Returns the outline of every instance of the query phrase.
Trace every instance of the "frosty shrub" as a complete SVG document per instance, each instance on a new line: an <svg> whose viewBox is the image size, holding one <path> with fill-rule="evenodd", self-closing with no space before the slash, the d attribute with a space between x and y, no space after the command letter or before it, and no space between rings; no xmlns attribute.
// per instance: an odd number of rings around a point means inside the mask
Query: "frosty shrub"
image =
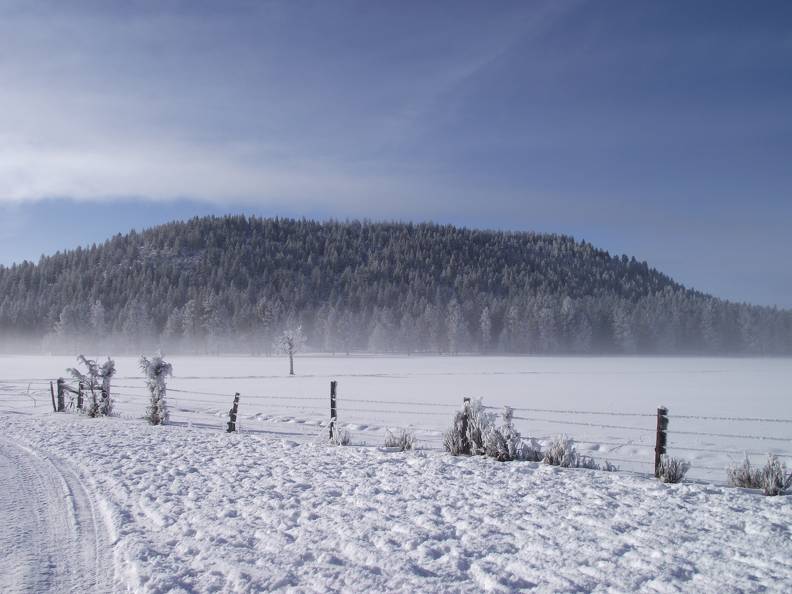
<svg viewBox="0 0 792 594"><path fill-rule="evenodd" d="M415 445L415 436L413 432L406 430L400 430L394 434L388 429L386 436L384 446L388 448L394 448L399 450L397 451L402 451L413 450Z"/></svg>
<svg viewBox="0 0 792 594"><path fill-rule="evenodd" d="M534 458L537 444L532 439L529 444L523 440L520 434L513 426L513 408L506 406L502 413L502 421L500 426L495 426L493 422L487 426L484 436L485 455L500 461L523 460Z"/></svg>
<svg viewBox="0 0 792 594"><path fill-rule="evenodd" d="M351 437L349 432L345 429L335 426L332 435L329 440L332 445L339 446L348 446L351 442Z"/></svg>
<svg viewBox="0 0 792 594"><path fill-rule="evenodd" d="M792 487L792 472L787 476L785 463L780 461L776 455L769 454L767 463L761 470L761 477L760 481L762 490L765 495L772 496L782 495Z"/></svg>
<svg viewBox="0 0 792 594"><path fill-rule="evenodd" d="M600 470L600 466L592 457L578 454L576 460L575 467L593 470Z"/></svg>
<svg viewBox="0 0 792 594"><path fill-rule="evenodd" d="M541 448L536 440L523 438L513 425L513 410L509 407L504 408L500 425L496 424L495 415L487 411L482 404L481 399L466 403L465 410L456 413L451 428L445 433L443 442L445 449L453 455L485 455L500 461L522 460L537 461L541 458Z"/></svg>
<svg viewBox="0 0 792 594"><path fill-rule="evenodd" d="M662 455L660 459L659 472L659 481L666 483L680 483L690 468L690 464L682 459Z"/></svg>
<svg viewBox="0 0 792 594"><path fill-rule="evenodd" d="M108 357L99 370L99 374L102 379L102 399L100 403L100 413L103 415L108 416L113 414L113 403L111 391L111 381L116 372L114 360Z"/></svg>
<svg viewBox="0 0 792 594"><path fill-rule="evenodd" d="M147 384L150 394L150 403L146 410L145 418L153 425L158 425L167 423L169 419L169 414L166 397L166 377L172 375L172 365L164 360L161 353L149 358L141 356L139 364L140 368L146 376Z"/></svg>
<svg viewBox="0 0 792 594"><path fill-rule="evenodd" d="M544 454L542 450L541 445L535 438L523 438L518 459L525 461L536 462L540 462L543 460Z"/></svg>
<svg viewBox="0 0 792 594"><path fill-rule="evenodd" d="M762 470L758 468L752 467L747 455L746 455L742 463L739 465L727 467L727 473L729 484L736 487L751 488L762 488Z"/></svg>
<svg viewBox="0 0 792 594"><path fill-rule="evenodd" d="M493 422L492 415L484 409L480 399L476 399L465 403L465 409L456 413L451 427L444 435L443 441L445 449L453 455L473 455L484 454L486 449L485 442L485 436Z"/></svg>
<svg viewBox="0 0 792 594"><path fill-rule="evenodd" d="M77 357L77 361L86 368L85 374L75 368L66 369L74 379L83 384L90 390L91 398L85 413L90 417L105 416L111 415L113 411L113 406L110 387L112 378L115 374L115 362L109 358L100 366L95 360L89 360L82 354Z"/></svg>
<svg viewBox="0 0 792 594"><path fill-rule="evenodd" d="M550 443L544 453L542 460L545 464L558 466L568 468L581 468L595 470L600 470L601 468L592 457L581 454L577 452L574 440L564 435L557 435ZM615 470L615 467L609 466L606 470Z"/></svg>
<svg viewBox="0 0 792 594"><path fill-rule="evenodd" d="M463 412L458 411L455 414L452 426L449 430L444 433L443 438L443 443L445 450L455 456L462 455L470 455L470 448L466 433L466 424Z"/></svg>
<svg viewBox="0 0 792 594"><path fill-rule="evenodd" d="M468 413L467 424L467 438L470 449L470 454L475 455L486 454L486 442L487 434L490 430L494 422L494 415L486 411L482 403L482 399L475 399L467 404Z"/></svg>
<svg viewBox="0 0 792 594"><path fill-rule="evenodd" d="M576 467L578 458L574 442L573 440L565 435L557 435L550 443L544 453L543 460L545 464L564 467Z"/></svg>

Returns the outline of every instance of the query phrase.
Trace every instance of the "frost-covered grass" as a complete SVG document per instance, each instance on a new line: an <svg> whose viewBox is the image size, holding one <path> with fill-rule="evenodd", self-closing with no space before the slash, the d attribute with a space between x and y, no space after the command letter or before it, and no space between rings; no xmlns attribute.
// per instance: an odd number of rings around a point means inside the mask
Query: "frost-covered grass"
<svg viewBox="0 0 792 594"><path fill-rule="evenodd" d="M695 484L667 485L643 476L563 468L528 462L502 463L483 457L455 457L440 452L394 453L371 447L334 448L323 442L304 442L256 434L229 434L210 428L147 425L144 420L91 419L69 415L32 416L0 413L3 436L73 467L100 501L101 521L110 531L115 589L145 592L188 591L456 592L571 591L686 591L691 592L786 591L792 578L789 550L792 500L731 488Z"/></svg>

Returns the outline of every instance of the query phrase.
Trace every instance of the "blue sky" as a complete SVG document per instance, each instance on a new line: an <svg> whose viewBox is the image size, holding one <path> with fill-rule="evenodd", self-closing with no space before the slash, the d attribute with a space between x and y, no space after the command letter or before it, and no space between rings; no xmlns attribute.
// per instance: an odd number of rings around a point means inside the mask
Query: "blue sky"
<svg viewBox="0 0 792 594"><path fill-rule="evenodd" d="M117 232L201 214L246 213L273 216L432 220L470 226L568 233L609 250L636 256L688 285L733 300L792 307L792 6L787 2L345 2L45 2L5 0L0 8L0 263L5 264L104 239Z"/></svg>

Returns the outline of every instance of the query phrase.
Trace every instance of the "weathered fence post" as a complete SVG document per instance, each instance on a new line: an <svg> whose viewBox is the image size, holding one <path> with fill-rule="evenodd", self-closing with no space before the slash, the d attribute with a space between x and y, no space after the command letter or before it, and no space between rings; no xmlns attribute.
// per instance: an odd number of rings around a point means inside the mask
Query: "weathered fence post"
<svg viewBox="0 0 792 594"><path fill-rule="evenodd" d="M337 393L337 381L334 380L330 382L330 421L329 436L331 440L334 438L336 429L337 413L337 403L336 399Z"/></svg>
<svg viewBox="0 0 792 594"><path fill-rule="evenodd" d="M235 395L232 407L229 412L229 418L227 432L236 432L236 423L238 411L238 406L240 395L239 393L235 393Z"/></svg>
<svg viewBox="0 0 792 594"><path fill-rule="evenodd" d="M78 382L77 403L77 409L82 411L83 407L83 392L84 386L82 382Z"/></svg>
<svg viewBox="0 0 792 594"><path fill-rule="evenodd" d="M462 424L461 431L462 451L467 454L471 454L471 449L468 437L468 432L467 432L470 409L470 404L471 400L470 397L463 397L463 405Z"/></svg>
<svg viewBox="0 0 792 594"><path fill-rule="evenodd" d="M668 419L668 409L665 407L658 407L657 412L656 441L655 452L655 476L657 479L660 475L660 468L661 456L666 454Z"/></svg>
<svg viewBox="0 0 792 594"><path fill-rule="evenodd" d="M57 380L57 412L64 412L65 408L64 396L65 386L65 381L62 377Z"/></svg>
<svg viewBox="0 0 792 594"><path fill-rule="evenodd" d="M52 381L50 381L51 394L53 409L54 412L57 412L57 408L56 404L54 387Z"/></svg>

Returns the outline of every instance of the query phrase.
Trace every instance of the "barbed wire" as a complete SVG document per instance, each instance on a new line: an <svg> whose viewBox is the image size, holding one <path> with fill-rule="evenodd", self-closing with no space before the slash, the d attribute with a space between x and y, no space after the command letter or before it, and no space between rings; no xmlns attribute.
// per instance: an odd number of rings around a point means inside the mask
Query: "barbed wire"
<svg viewBox="0 0 792 594"><path fill-rule="evenodd" d="M375 409L355 408L339 407L338 409L339 413L347 414L354 413L368 413L391 414L420 415L446 416L447 412L429 411L416 411Z"/></svg>
<svg viewBox="0 0 792 594"><path fill-rule="evenodd" d="M792 424L792 419L778 418L748 417L738 417L732 416L728 417L722 416L685 415L668 414L669 418L679 419L700 420L728 421L731 422L735 421L748 422L781 423Z"/></svg>
<svg viewBox="0 0 792 594"><path fill-rule="evenodd" d="M792 454L786 453L766 452L762 452L746 450L724 450L709 448L688 447L683 445L672 444L667 446L667 449L708 453L714 453L730 455L743 455L760 456L770 454L772 454L778 457L792 458Z"/></svg>
<svg viewBox="0 0 792 594"><path fill-rule="evenodd" d="M539 408L513 407L509 406L513 411L522 412L539 412L559 414L591 415L612 416L635 417L649 417L654 418L658 415L647 413L626 413L611 411L583 411L568 409L545 409ZM496 406L488 405L484 409L497 409L501 410L509 405Z"/></svg>
<svg viewBox="0 0 792 594"><path fill-rule="evenodd" d="M654 449L655 445L643 444L638 444L630 442L614 442L604 441L588 440L574 439L575 444L606 445L604 446L627 447L634 447L646 449Z"/></svg>
<svg viewBox="0 0 792 594"><path fill-rule="evenodd" d="M443 407L460 408L458 405L446 403L416 402L397 400L382 400L370 399L352 398L339 394L337 398L339 403L346 402L351 402L377 404L386 404L414 406Z"/></svg>
<svg viewBox="0 0 792 594"><path fill-rule="evenodd" d="M763 436L743 434L713 433L709 432L677 430L670 431L666 431L668 435L689 435L698 436L719 437L737 439L751 439L773 441L792 442L792 438L772 436Z"/></svg>
<svg viewBox="0 0 792 594"><path fill-rule="evenodd" d="M602 428L613 429L633 430L640 431L650 432L654 433L657 429L651 428L630 426L614 425L580 422L542 418L515 416L512 419L536 422L543 422L555 424L582 426Z"/></svg>
<svg viewBox="0 0 792 594"><path fill-rule="evenodd" d="M642 460L632 459L614 458L612 457L604 456L603 459L609 462L617 462L633 464L646 465L651 465L651 462Z"/></svg>

